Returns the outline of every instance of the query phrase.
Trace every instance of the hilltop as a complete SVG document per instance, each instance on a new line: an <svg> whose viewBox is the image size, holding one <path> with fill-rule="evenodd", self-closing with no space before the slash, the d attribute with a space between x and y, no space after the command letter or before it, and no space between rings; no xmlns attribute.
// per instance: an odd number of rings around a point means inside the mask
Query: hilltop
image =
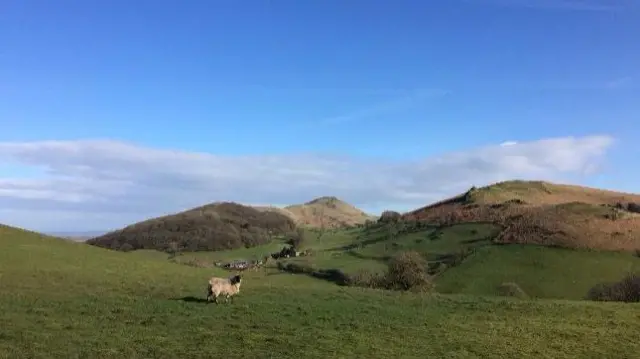
<svg viewBox="0 0 640 359"><path fill-rule="evenodd" d="M494 243L509 243L532 244L570 248L582 248L612 250L635 250L640 248L640 216L637 212L640 195L612 191L572 185L558 184L540 181L507 181L479 188L472 188L468 192L404 214L405 219L422 221L446 226L454 224L473 222L493 223L503 228L500 234L494 239Z"/></svg>
<svg viewBox="0 0 640 359"><path fill-rule="evenodd" d="M102 247L120 250L146 249L195 251L232 249L259 245L268 243L277 235L284 235L293 231L298 225L310 227L336 228L364 223L366 220L375 218L336 197L322 197L300 205L292 205L284 208L261 206L248 206L232 202L217 202L178 213L150 219L89 239L86 243Z"/></svg>
<svg viewBox="0 0 640 359"><path fill-rule="evenodd" d="M294 221L289 217L273 211L261 211L251 207L231 202L218 202L170 215L154 218L130 225L124 228L90 239L86 243L101 247L123 250L145 249L197 251L231 249L245 247L250 247L270 242L274 235L280 235L290 232L296 228Z"/></svg>
<svg viewBox="0 0 640 359"><path fill-rule="evenodd" d="M294 220L298 225L319 228L338 228L362 224L369 220L377 218L366 213L352 205L341 200L333 196L323 196L302 204L292 205L283 208L271 207L259 207L260 210L274 211L288 216Z"/></svg>

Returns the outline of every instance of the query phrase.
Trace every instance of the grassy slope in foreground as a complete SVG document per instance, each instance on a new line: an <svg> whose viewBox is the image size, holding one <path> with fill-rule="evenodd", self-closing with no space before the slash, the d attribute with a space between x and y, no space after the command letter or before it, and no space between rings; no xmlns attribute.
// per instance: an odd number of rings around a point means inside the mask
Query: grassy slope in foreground
<svg viewBox="0 0 640 359"><path fill-rule="evenodd" d="M241 295L230 305L206 305L188 297L202 297L204 285L213 271L168 263L143 253L116 252L3 227L0 231L0 345L0 358L174 358L178 357L209 358L227 348L224 358L267 357L291 358L384 357L433 357L472 358L476 357L533 358L630 357L640 352L639 306L610 303L551 301L514 301L462 296L425 296L338 287L302 276L280 275L261 277L259 273L247 274Z"/></svg>

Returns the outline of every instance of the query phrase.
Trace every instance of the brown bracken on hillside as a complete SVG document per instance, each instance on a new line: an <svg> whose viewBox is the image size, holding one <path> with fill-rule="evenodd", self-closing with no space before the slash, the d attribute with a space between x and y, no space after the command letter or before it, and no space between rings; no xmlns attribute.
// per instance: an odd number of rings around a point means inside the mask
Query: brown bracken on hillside
<svg viewBox="0 0 640 359"><path fill-rule="evenodd" d="M498 243L512 243L533 244L571 248L584 248L610 250L637 250L640 246L640 216L637 212L640 195L576 186L537 181L507 181L480 188L473 188L463 194L404 214L403 219L424 221L440 225L448 225L466 222L490 222L502 226L503 230L494 241Z"/></svg>

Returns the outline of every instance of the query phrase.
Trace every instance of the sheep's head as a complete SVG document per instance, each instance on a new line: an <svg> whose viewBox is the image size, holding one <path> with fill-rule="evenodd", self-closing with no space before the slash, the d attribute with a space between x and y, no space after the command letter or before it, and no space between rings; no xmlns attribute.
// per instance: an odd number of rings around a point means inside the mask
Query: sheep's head
<svg viewBox="0 0 640 359"><path fill-rule="evenodd" d="M235 275L230 278L230 283L233 285L240 284L242 279L240 275Z"/></svg>

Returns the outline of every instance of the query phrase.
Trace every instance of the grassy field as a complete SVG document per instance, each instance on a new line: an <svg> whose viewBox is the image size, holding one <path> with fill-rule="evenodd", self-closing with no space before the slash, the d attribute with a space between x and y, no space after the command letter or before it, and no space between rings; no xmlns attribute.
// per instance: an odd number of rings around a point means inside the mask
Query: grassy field
<svg viewBox="0 0 640 359"><path fill-rule="evenodd" d="M414 250L423 253L429 261L436 262L446 255L459 252L464 248L475 248L476 252L467 257L461 264L447 269L435 277L436 289L439 293L493 296L497 294L497 288L504 283L516 283L529 297L555 299L583 299L589 289L598 283L616 281L628 272L640 272L640 259L634 253L585 250L572 250L531 245L494 245L490 240L500 232L498 228L490 224L461 224L443 228L433 228L413 233L398 235L390 239L386 228L380 227L369 230L355 229L327 233L318 240L317 232L309 231L305 247L314 251L313 256L286 259L282 262L295 263L319 269L338 269L347 274L355 274L362 270L381 272L385 270L388 258L401 251ZM215 261L257 258L279 250L285 245L285 241L274 241L268 245L231 251L215 252L187 253L177 258L177 262L198 264L202 266L211 265ZM267 273L275 273L273 269Z"/></svg>
<svg viewBox="0 0 640 359"><path fill-rule="evenodd" d="M232 305L203 304L206 279L213 274L223 274L217 270L191 267L169 262L165 256L142 252L122 253L3 228L0 236L0 358L207 358L220 356L222 352L226 358L262 357L285 358L395 357L502 358L630 358L640 352L640 306L623 304L540 300L528 301L472 296L423 295L341 287L305 276L248 272L240 295Z"/></svg>
<svg viewBox="0 0 640 359"><path fill-rule="evenodd" d="M360 229L344 230L326 234L319 239L312 234L306 246L314 251L314 255L310 257L291 258L285 262L290 262L308 264L321 269L339 269L346 273L352 274L361 270L367 270L379 272L385 269L388 258L401 251L414 250L422 253L430 260L436 260L442 256L459 250L464 247L485 245L490 242L490 237L497 234L496 227L485 224L463 224L441 229L434 228L413 233L402 234L390 237L388 228L382 226L373 228L367 231Z"/></svg>
<svg viewBox="0 0 640 359"><path fill-rule="evenodd" d="M540 298L582 299L590 288L599 283L617 281L628 272L640 272L640 258L626 252L604 252L562 249L528 245L506 245L504 246L491 246L481 248L460 265L444 272L437 280L438 291L442 293L454 293L480 295L496 295L499 284L510 282L518 284L528 296Z"/></svg>

